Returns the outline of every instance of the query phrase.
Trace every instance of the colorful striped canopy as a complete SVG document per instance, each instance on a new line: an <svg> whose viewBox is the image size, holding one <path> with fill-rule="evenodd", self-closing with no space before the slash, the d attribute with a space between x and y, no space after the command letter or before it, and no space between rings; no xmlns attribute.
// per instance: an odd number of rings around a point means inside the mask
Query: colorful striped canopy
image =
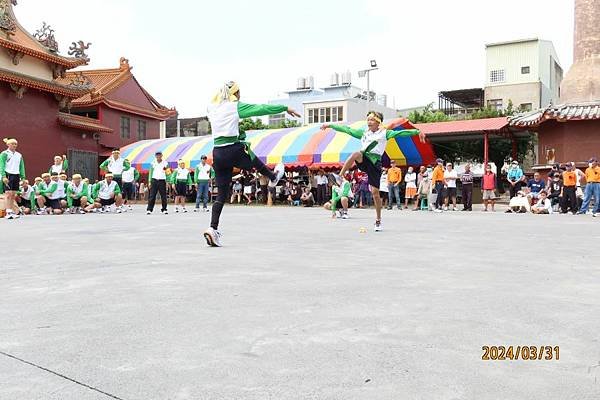
<svg viewBox="0 0 600 400"><path fill-rule="evenodd" d="M247 139L254 153L266 164L273 165L282 162L289 168L308 166L339 166L354 152L360 150L360 141L348 135L330 129L322 131L319 125L315 124L297 128L275 129L248 132ZM134 167L141 171L148 170L156 152L161 151L165 160L174 168L180 159L184 160L188 168L195 168L200 161L201 155L206 155L211 162L213 144L211 136L203 137L187 137L140 141L122 148L121 155L129 160ZM391 158L401 166L411 165L415 166L434 163L435 157L430 143L422 143L415 137L395 138L388 143L383 161L385 166ZM387 122L389 129L401 131L415 128L405 119L397 119ZM366 129L366 121L360 121L349 126L356 129Z"/></svg>

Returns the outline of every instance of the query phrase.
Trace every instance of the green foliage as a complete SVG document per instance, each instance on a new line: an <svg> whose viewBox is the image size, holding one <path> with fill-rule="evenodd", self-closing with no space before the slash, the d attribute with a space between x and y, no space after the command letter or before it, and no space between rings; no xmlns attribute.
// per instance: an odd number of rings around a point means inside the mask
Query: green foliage
<svg viewBox="0 0 600 400"><path fill-rule="evenodd" d="M254 130L259 130L268 129L269 127L267 126L259 119L254 120L250 118L245 118L240 121L239 126L240 132L244 132Z"/></svg>
<svg viewBox="0 0 600 400"><path fill-rule="evenodd" d="M411 123L421 123L440 122L444 122L452 119L441 111L433 109L433 103L431 103L426 106L422 112L416 111L418 110L413 111L409 114L408 119Z"/></svg>
<svg viewBox="0 0 600 400"><path fill-rule="evenodd" d="M290 128L299 127L301 126L299 122L295 120L287 120L286 118L286 120L278 124L273 125L266 129L275 129Z"/></svg>

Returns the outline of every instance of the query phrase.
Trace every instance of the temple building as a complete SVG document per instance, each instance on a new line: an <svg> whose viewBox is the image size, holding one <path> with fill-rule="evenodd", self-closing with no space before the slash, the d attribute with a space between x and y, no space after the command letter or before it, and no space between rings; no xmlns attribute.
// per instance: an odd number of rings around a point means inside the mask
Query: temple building
<svg viewBox="0 0 600 400"><path fill-rule="evenodd" d="M510 121L510 125L536 132L538 136L538 169L546 169L551 164L573 161L585 167L590 156L600 156L600 0L575 0L574 62L561 85L560 96L560 103L514 117Z"/></svg>
<svg viewBox="0 0 600 400"><path fill-rule="evenodd" d="M76 172L93 179L97 178L99 162L112 150L135 141L140 137L158 138L160 134L160 124L176 112L161 105L139 85L133 76L127 60L122 59L118 69L74 72L70 70L89 64L86 52L90 45L82 41L72 42L67 56L61 55L52 28L45 24L33 36L19 24L14 12L18 0L0 0L0 122L0 137L15 137L19 142L19 150L25 157L27 177L31 179L48 170L54 156L66 154L70 160L70 173Z"/></svg>

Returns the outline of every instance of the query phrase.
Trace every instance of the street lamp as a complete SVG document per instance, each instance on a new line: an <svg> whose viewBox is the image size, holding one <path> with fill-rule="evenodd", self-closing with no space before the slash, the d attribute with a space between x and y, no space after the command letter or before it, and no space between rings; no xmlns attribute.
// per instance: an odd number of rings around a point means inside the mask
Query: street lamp
<svg viewBox="0 0 600 400"><path fill-rule="evenodd" d="M361 78L366 76L367 80L367 96L366 103L367 113L370 111L369 106L371 98L370 87L370 72L378 69L377 63L376 60L370 60L370 64L371 68L359 71L358 74Z"/></svg>

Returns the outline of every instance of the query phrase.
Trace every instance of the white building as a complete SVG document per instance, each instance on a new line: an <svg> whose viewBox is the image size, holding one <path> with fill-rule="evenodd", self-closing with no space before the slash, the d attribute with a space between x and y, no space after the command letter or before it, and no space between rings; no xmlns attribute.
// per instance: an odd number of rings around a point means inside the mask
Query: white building
<svg viewBox="0 0 600 400"><path fill-rule="evenodd" d="M273 100L268 103L286 105L302 113L302 119L295 119L302 125L317 123L345 123L354 122L366 119L366 113L371 110L382 112L385 118L394 118L398 116L397 110L387 107L387 95L379 95L371 90L370 101L367 105L367 91L352 85L350 71L343 74L332 74L329 86L318 89L314 89L314 81L312 77L298 79L297 89L286 92L287 98ZM285 114L269 116L269 125L275 125L290 117Z"/></svg>
<svg viewBox="0 0 600 400"><path fill-rule="evenodd" d="M559 63L557 55L552 42L533 38L486 45L486 69L485 104L495 109L506 109L510 99L515 109L531 110L547 106L551 103L556 104L559 100L560 94L559 90L563 75L563 71Z"/></svg>

